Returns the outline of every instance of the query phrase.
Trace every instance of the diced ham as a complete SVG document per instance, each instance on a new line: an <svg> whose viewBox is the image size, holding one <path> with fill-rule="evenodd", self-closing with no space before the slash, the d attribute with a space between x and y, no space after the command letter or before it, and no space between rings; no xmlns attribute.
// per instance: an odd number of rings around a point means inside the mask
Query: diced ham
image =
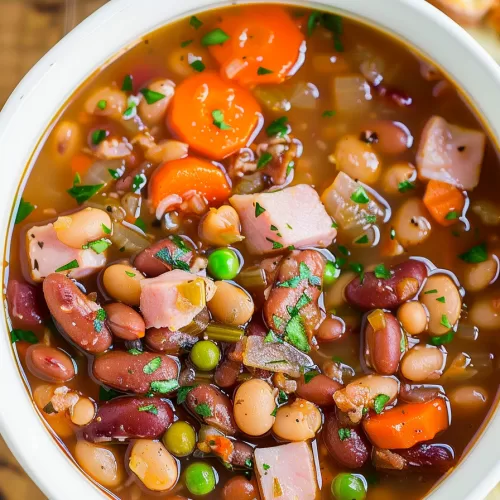
<svg viewBox="0 0 500 500"><path fill-rule="evenodd" d="M89 275L101 269L106 263L106 251L98 255L93 249L76 249L63 244L58 238L52 223L42 226L35 226L28 230L26 237L31 276L34 281L40 282L46 277L60 268L76 260L79 266L68 271L60 271L72 278L79 279Z"/></svg>
<svg viewBox="0 0 500 500"><path fill-rule="evenodd" d="M212 281L182 270L177 269L162 274L154 278L140 280L141 287L140 308L146 324L146 328L168 328L173 332L191 323L194 317L200 313L207 303L214 295L216 287Z"/></svg>
<svg viewBox="0 0 500 500"><path fill-rule="evenodd" d="M272 253L291 246L297 247L310 246L326 247L331 244L336 235L336 231L332 226L332 222L321 202L317 193L310 185L296 185L279 191L244 195L235 195L230 198L230 203L237 211L240 218L247 247L252 254L263 254Z"/></svg>
<svg viewBox="0 0 500 500"><path fill-rule="evenodd" d="M259 483L262 500L314 500L318 492L315 467L311 450L307 442L298 442L267 448L257 448L254 453L254 464Z"/></svg>
<svg viewBox="0 0 500 500"><path fill-rule="evenodd" d="M428 180L432 179L444 182L465 190L472 190L478 185L484 153L486 136L482 131L472 130L449 124L443 117L433 116L429 120L423 130L416 159L419 177Z"/></svg>

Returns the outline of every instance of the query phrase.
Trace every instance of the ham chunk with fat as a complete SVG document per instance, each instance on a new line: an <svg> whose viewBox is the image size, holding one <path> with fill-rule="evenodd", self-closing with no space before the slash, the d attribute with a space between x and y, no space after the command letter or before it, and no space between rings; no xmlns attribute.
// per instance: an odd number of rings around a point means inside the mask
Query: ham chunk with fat
<svg viewBox="0 0 500 500"><path fill-rule="evenodd" d="M296 247L312 246L325 247L331 244L336 235L336 231L332 226L332 221L321 202L317 193L310 185L298 185L278 191L245 195L235 195L230 198L230 203L237 211L240 218L247 248L253 254L260 255L275 252L291 246Z"/></svg>
<svg viewBox="0 0 500 500"><path fill-rule="evenodd" d="M312 453L309 445L305 441L267 448L256 448L254 455L255 470L258 478L262 500L314 500L317 496L318 490L315 467Z"/></svg>
<svg viewBox="0 0 500 500"><path fill-rule="evenodd" d="M206 304L214 295L216 287L211 280L177 269L162 274L154 278L141 280L140 308L147 328L168 328L174 332L191 323L194 317L202 311Z"/></svg>
<svg viewBox="0 0 500 500"><path fill-rule="evenodd" d="M26 240L31 276L34 281L41 282L46 277L60 268L76 260L79 266L64 272L69 278L80 279L89 275L101 269L106 263L106 252L98 254L93 249L78 249L67 246L58 239L53 223L42 226L34 226L27 231Z"/></svg>
<svg viewBox="0 0 500 500"><path fill-rule="evenodd" d="M416 160L419 178L428 180L432 179L444 182L465 190L472 190L478 185L484 153L486 136L483 132L464 128L450 124L443 118L438 116L433 116L426 124L422 133Z"/></svg>

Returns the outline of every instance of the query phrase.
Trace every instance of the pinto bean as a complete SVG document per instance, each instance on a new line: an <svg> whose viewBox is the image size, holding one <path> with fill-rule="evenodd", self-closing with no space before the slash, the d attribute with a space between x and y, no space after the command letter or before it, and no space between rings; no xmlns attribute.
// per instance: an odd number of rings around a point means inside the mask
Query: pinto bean
<svg viewBox="0 0 500 500"><path fill-rule="evenodd" d="M53 273L46 277L43 283L43 290L46 302L61 334L76 345L85 351L93 354L102 353L110 347L112 342L112 336L105 322L99 321L97 317L100 306L86 297L78 288L72 280L59 273Z"/></svg>
<svg viewBox="0 0 500 500"><path fill-rule="evenodd" d="M467 291L474 292L480 291L488 287L493 282L498 275L499 265L498 257L495 255L489 255L488 259L484 262L473 264L466 264L464 267L462 283L464 287Z"/></svg>
<svg viewBox="0 0 500 500"><path fill-rule="evenodd" d="M118 264L111 265L105 269L102 278L103 285L107 293L114 299L131 306L138 306L140 302L141 287L140 282L144 277L141 273L128 264Z"/></svg>
<svg viewBox="0 0 500 500"><path fill-rule="evenodd" d="M50 382L66 382L72 379L75 375L75 366L70 356L63 351L59 349L41 344L34 344L29 347L26 352L26 360L27 366L31 373L41 379Z"/></svg>
<svg viewBox="0 0 500 500"><path fill-rule="evenodd" d="M125 93L117 88L107 87L102 87L93 92L84 104L84 108L87 113L102 116L119 116L127 109L127 97ZM105 101L106 104L103 110L98 105L99 101Z"/></svg>
<svg viewBox="0 0 500 500"><path fill-rule="evenodd" d="M421 199L412 197L404 202L395 213L393 221L393 228L396 233L396 237L400 244L405 248L423 243L430 235L432 226L430 222L431 218L426 208Z"/></svg>
<svg viewBox="0 0 500 500"><path fill-rule="evenodd" d="M131 396L123 396L104 403L99 408L95 419L83 429L83 437L88 441L96 443L110 441L121 441L140 438L157 439L165 432L174 419L173 411L168 401L159 397L149 398L143 398Z"/></svg>
<svg viewBox="0 0 500 500"><path fill-rule="evenodd" d="M335 316L331 314L327 314L327 317L323 321L319 327L316 333L316 339L319 344L323 343L327 343L335 341L339 339L344 335L346 331L346 327L345 323L342 319Z"/></svg>
<svg viewBox="0 0 500 500"><path fill-rule="evenodd" d="M444 357L442 352L439 348L431 346L424 346L416 345L405 354L401 362L401 374L407 379L414 382L422 382L431 379L435 379L439 377L442 372L444 361Z"/></svg>
<svg viewBox="0 0 500 500"><path fill-rule="evenodd" d="M145 344L152 350L156 352L161 352L173 355L177 355L185 351L189 351L199 339L199 337L178 331L172 331L168 328L151 328L146 331Z"/></svg>
<svg viewBox="0 0 500 500"><path fill-rule="evenodd" d="M241 326L247 323L251 318L254 312L254 303L250 294L242 288L231 283L223 281L215 281L216 291L212 298L208 304L208 308L214 319L221 323L233 326Z"/></svg>
<svg viewBox="0 0 500 500"><path fill-rule="evenodd" d="M170 80L162 79L164 80L158 80L149 84L147 88L152 91L162 94L164 97L149 105L146 99L142 99L138 107L138 112L142 120L150 127L159 124L164 119L167 108L175 90L175 84Z"/></svg>
<svg viewBox="0 0 500 500"><path fill-rule="evenodd" d="M32 328L41 325L44 318L48 315L45 305L41 299L39 289L25 282L12 279L8 281L7 290L7 299L10 317L15 325L24 328Z"/></svg>
<svg viewBox="0 0 500 500"><path fill-rule="evenodd" d="M424 280L427 276L427 268L423 262L416 260L408 260L390 269L391 277L387 279L377 278L374 272L366 272L362 284L359 276L357 277L348 284L345 290L345 295L348 303L362 310L379 309L394 309L400 305L416 296Z"/></svg>
<svg viewBox="0 0 500 500"><path fill-rule="evenodd" d="M155 277L163 273L172 269L171 265L157 257L156 254L161 251L173 255L180 250L179 248L172 239L166 238L155 243L138 254L134 261L134 266L149 277ZM178 256L177 259L190 265L193 257L193 252L188 242L184 242L189 249L190 250Z"/></svg>
<svg viewBox="0 0 500 500"><path fill-rule="evenodd" d="M75 425L82 426L89 424L93 420L95 416L96 410L96 406L94 401L88 398L84 397L80 397L76 404L70 409L70 419Z"/></svg>
<svg viewBox="0 0 500 500"><path fill-rule="evenodd" d="M417 176L417 172L414 166L410 163L398 163L385 170L382 179L383 190L390 194L396 194L400 193L399 188L401 183L407 181L414 181Z"/></svg>
<svg viewBox="0 0 500 500"><path fill-rule="evenodd" d="M122 391L143 394L149 391L163 393L161 385L151 383L154 382L177 381L179 369L178 363L174 358L149 352L144 352L140 354L132 354L125 351L116 350L104 354L94 360L92 372L96 379L109 386Z"/></svg>
<svg viewBox="0 0 500 500"><path fill-rule="evenodd" d="M397 317L406 332L411 335L418 335L425 331L428 319L427 316L427 312L420 302L416 301L404 302L397 310Z"/></svg>
<svg viewBox="0 0 500 500"><path fill-rule="evenodd" d="M394 375L397 371L402 351L404 352L405 348L405 338L398 321L390 312L382 312L385 319L385 327L375 331L368 319L365 324L364 335L364 356L367 365L381 375Z"/></svg>
<svg viewBox="0 0 500 500"><path fill-rule="evenodd" d="M274 433L277 437L286 441L303 441L313 439L320 428L322 421L322 417L318 408L310 402L303 399L297 398L293 403L282 406L277 410L275 421L272 428Z"/></svg>
<svg viewBox="0 0 500 500"><path fill-rule="evenodd" d="M330 455L339 465L352 469L356 469L363 466L370 456L371 446L361 430L354 427L349 428L350 434L349 438L341 440L339 433L341 426L335 413L335 411L331 411L326 415L322 431L323 440Z"/></svg>
<svg viewBox="0 0 500 500"><path fill-rule="evenodd" d="M230 399L213 385L205 384L200 384L189 392L186 398L186 405L191 412L199 419L208 425L215 427L226 434L233 435L236 433L237 429L233 414L233 407ZM207 406L210 411L210 415L206 416L202 413ZM206 405L200 409L199 405Z"/></svg>
<svg viewBox="0 0 500 500"><path fill-rule="evenodd" d="M375 133L377 138L373 138L373 148L377 151L383 154L396 155L403 153L411 147L413 143L413 138L409 130L403 123L389 120L371 120L363 125L363 129L361 133L365 136L372 137Z"/></svg>
<svg viewBox="0 0 500 500"><path fill-rule="evenodd" d="M333 394L338 390L342 388L342 385L336 381L322 374L318 374L306 382L303 374L297 381L297 388L296 393L299 397L312 402L321 407L327 407L335 405Z"/></svg>
<svg viewBox="0 0 500 500"><path fill-rule="evenodd" d="M495 295L488 297L484 297L474 302L469 310L468 321L472 324L477 326L478 328L488 330L496 330L500 328L500 298Z"/></svg>
<svg viewBox="0 0 500 500"><path fill-rule="evenodd" d="M289 308L295 307L301 296L305 293L312 300L299 310L304 323L307 333L310 339L321 321L321 312L318 306L318 301L321 291L319 287L310 284L310 280L304 278L294 287L284 287L279 285L299 276L301 264L304 271L306 266L312 276L322 279L326 262L324 258L319 252L312 250L305 250L301 251L294 251L286 258L281 261L276 281L263 307L264 317L267 325L279 334L283 334L286 325L290 317ZM279 317L282 321L276 322L275 317Z"/></svg>
<svg viewBox="0 0 500 500"><path fill-rule="evenodd" d="M107 323L113 334L118 337L124 340L135 340L144 337L145 333L145 324L141 315L132 308L122 303L113 303L103 306L107 314Z"/></svg>

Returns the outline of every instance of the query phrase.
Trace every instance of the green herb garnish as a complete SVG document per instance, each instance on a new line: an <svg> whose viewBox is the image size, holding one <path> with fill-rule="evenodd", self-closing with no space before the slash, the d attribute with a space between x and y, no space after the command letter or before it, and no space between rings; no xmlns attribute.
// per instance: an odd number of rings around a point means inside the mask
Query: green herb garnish
<svg viewBox="0 0 500 500"><path fill-rule="evenodd" d="M232 127L224 122L224 115L222 111L220 110L216 110L212 111L213 124L217 127L222 130L228 130L232 128Z"/></svg>
<svg viewBox="0 0 500 500"><path fill-rule="evenodd" d="M179 388L178 380L174 379L164 380L155 381L151 382L150 386L150 390L153 392L161 393L163 394L171 392Z"/></svg>
<svg viewBox="0 0 500 500"><path fill-rule="evenodd" d="M107 101L105 100L100 100L99 102L98 100L97 107L101 110L102 110L106 109L107 105Z"/></svg>
<svg viewBox="0 0 500 500"><path fill-rule="evenodd" d="M104 187L104 184L99 184L97 185L74 185L71 189L67 190L67 193L76 200L79 205L86 201L99 192L102 187Z"/></svg>
<svg viewBox="0 0 500 500"><path fill-rule="evenodd" d="M322 113L322 117L324 118L331 117L335 116L336 112L337 111L331 110L326 110Z"/></svg>
<svg viewBox="0 0 500 500"><path fill-rule="evenodd" d="M437 301L441 303L446 303L446 300L444 296L442 296L435 299L437 300Z"/></svg>
<svg viewBox="0 0 500 500"><path fill-rule="evenodd" d="M153 404L148 404L150 405L140 406L138 409L139 412L147 412L156 415L158 414L158 410L156 406Z"/></svg>
<svg viewBox="0 0 500 500"><path fill-rule="evenodd" d="M140 229L145 233L147 232L147 228L146 224L142 218L140 217L138 217L134 223L134 225Z"/></svg>
<svg viewBox="0 0 500 500"><path fill-rule="evenodd" d="M17 224L21 222L29 216L35 208L35 206L21 198L19 206L16 215L15 220L15 224Z"/></svg>
<svg viewBox="0 0 500 500"><path fill-rule="evenodd" d="M374 273L376 278L381 279L387 279L391 278L391 272L386 268L384 264L380 264L375 267Z"/></svg>
<svg viewBox="0 0 500 500"><path fill-rule="evenodd" d="M351 437L351 430L348 428L339 428L338 430L338 434L341 441L343 441Z"/></svg>
<svg viewBox="0 0 500 500"><path fill-rule="evenodd" d="M260 157L257 163L257 169L261 169L268 165L272 160L273 158L272 154L268 152L264 152Z"/></svg>
<svg viewBox="0 0 500 500"><path fill-rule="evenodd" d="M310 346L308 340L303 321L300 315L296 315L290 319L285 329L286 337L287 341L293 345L300 350L306 353L310 351Z"/></svg>
<svg viewBox="0 0 500 500"><path fill-rule="evenodd" d="M398 184L398 190L400 193L404 193L411 190L415 189L415 185L411 182L407 180L403 181Z"/></svg>
<svg viewBox="0 0 500 500"><path fill-rule="evenodd" d="M364 276L364 266L360 263L353 262L355 263L350 263L349 266L353 272L355 272L359 276L361 284L362 282L363 284Z"/></svg>
<svg viewBox="0 0 500 500"><path fill-rule="evenodd" d="M266 211L258 202L256 202L255 207L255 216L256 218L260 216L260 215Z"/></svg>
<svg viewBox="0 0 500 500"><path fill-rule="evenodd" d="M188 39L190 40L186 40L182 42L181 42L180 46L183 48L188 46L189 45L193 42L193 39Z"/></svg>
<svg viewBox="0 0 500 500"><path fill-rule="evenodd" d="M361 236L361 237L354 241L355 244L367 244L369 241L369 239L367 235L365 234Z"/></svg>
<svg viewBox="0 0 500 500"><path fill-rule="evenodd" d="M353 201L358 204L367 204L370 200L363 186L359 186L352 194L350 198Z"/></svg>
<svg viewBox="0 0 500 500"><path fill-rule="evenodd" d="M190 65L194 70L198 72L202 72L205 70L205 66L203 62L200 60L194 60L194 61L190 63Z"/></svg>
<svg viewBox="0 0 500 500"><path fill-rule="evenodd" d="M155 358L154 358L143 367L143 371L144 373L149 375L153 373L160 368L162 361L161 357L159 356Z"/></svg>
<svg viewBox="0 0 500 500"><path fill-rule="evenodd" d="M287 125L288 119L285 115L275 120L266 128L266 132L268 136L273 136L282 137L286 135L288 131L288 127Z"/></svg>
<svg viewBox="0 0 500 500"><path fill-rule="evenodd" d="M104 252L113 243L109 240L103 238L98 240L94 241L82 246L82 249L92 249L96 254L100 254Z"/></svg>
<svg viewBox="0 0 500 500"><path fill-rule="evenodd" d="M212 416L212 412L209 406L205 403L200 403L202 404L198 404L195 408L195 412L199 415L205 418L210 417Z"/></svg>
<svg viewBox="0 0 500 500"><path fill-rule="evenodd" d="M374 409L375 413L379 414L384 410L385 406L390 399L391 398L387 395L383 394L378 394L374 399Z"/></svg>
<svg viewBox="0 0 500 500"><path fill-rule="evenodd" d="M453 340L454 334L453 330L441 336L431 336L429 340L430 345L438 346L450 343Z"/></svg>
<svg viewBox="0 0 500 500"><path fill-rule="evenodd" d="M316 370L311 370L305 373L304 374L304 380L306 384L310 382L312 379L318 375L319 375L319 372Z"/></svg>
<svg viewBox="0 0 500 500"><path fill-rule="evenodd" d="M183 404L186 399L190 391L197 387L197 385L192 385L194 386L182 386L178 389L177 396L177 404Z"/></svg>
<svg viewBox="0 0 500 500"><path fill-rule="evenodd" d="M103 223L102 222L101 226L103 230L104 233L110 235L112 231L111 232L111 228L109 228Z"/></svg>
<svg viewBox="0 0 500 500"><path fill-rule="evenodd" d="M167 97L163 94L159 92L154 91L147 88L144 88L140 90L140 92L144 97L148 105L154 104L155 103Z"/></svg>
<svg viewBox="0 0 500 500"><path fill-rule="evenodd" d="M282 390L279 390L278 397L278 402L280 405L284 404L289 401L287 400L289 399L287 394Z"/></svg>
<svg viewBox="0 0 500 500"><path fill-rule="evenodd" d="M69 270L74 269L79 267L78 261L76 259L56 269L55 272L60 272Z"/></svg>
<svg viewBox="0 0 500 500"><path fill-rule="evenodd" d="M450 320L446 317L448 316L444 314L441 317L441 319L440 324L446 328L450 329L453 327L449 321Z"/></svg>
<svg viewBox="0 0 500 500"><path fill-rule="evenodd" d="M123 395L123 394L119 392L112 389L107 389L100 385L99 390L99 401L103 402L111 400L115 398Z"/></svg>
<svg viewBox="0 0 500 500"><path fill-rule="evenodd" d="M260 66L257 71L257 73L259 76L268 74L272 74L274 72L271 70Z"/></svg>
<svg viewBox="0 0 500 500"><path fill-rule="evenodd" d="M459 255L458 257L465 262L470 263L480 263L486 261L488 257L486 243L481 244L473 247L466 252Z"/></svg>
<svg viewBox="0 0 500 500"><path fill-rule="evenodd" d="M203 22L193 15L194 16L191 16L189 23L191 26L197 30L198 29L203 25Z"/></svg>
<svg viewBox="0 0 500 500"><path fill-rule="evenodd" d="M438 290L436 289L430 289L432 290L428 290L424 292L424 295L433 294L438 293Z"/></svg>
<svg viewBox="0 0 500 500"><path fill-rule="evenodd" d="M92 132L91 136L92 144L97 145L101 143L104 139L106 139L108 133L106 130L102 129L97 129Z"/></svg>
<svg viewBox="0 0 500 500"><path fill-rule="evenodd" d="M124 78L121 89L122 91L131 92L133 91L133 79L131 75L129 74L127 74Z"/></svg>
<svg viewBox="0 0 500 500"><path fill-rule="evenodd" d="M263 463L263 469L266 471L270 469L270 465L269 465L265 463Z"/></svg>
<svg viewBox="0 0 500 500"><path fill-rule="evenodd" d="M25 341L34 344L38 343L38 339L35 334L31 331L19 329L13 329L10 334L11 343L15 343L19 341Z"/></svg>
<svg viewBox="0 0 500 500"><path fill-rule="evenodd" d="M272 249L279 249L283 248L283 246L282 244L267 237L266 236L266 240L272 243Z"/></svg>
<svg viewBox="0 0 500 500"><path fill-rule="evenodd" d="M459 218L459 216L458 212L454 211L450 211L445 217L446 220L454 220Z"/></svg>
<svg viewBox="0 0 500 500"><path fill-rule="evenodd" d="M201 42L203 46L208 46L221 44L228 40L231 37L220 28L216 28L203 36Z"/></svg>
<svg viewBox="0 0 500 500"><path fill-rule="evenodd" d="M128 353L135 356L143 354L141 353L143 352L135 348L132 348L127 351Z"/></svg>

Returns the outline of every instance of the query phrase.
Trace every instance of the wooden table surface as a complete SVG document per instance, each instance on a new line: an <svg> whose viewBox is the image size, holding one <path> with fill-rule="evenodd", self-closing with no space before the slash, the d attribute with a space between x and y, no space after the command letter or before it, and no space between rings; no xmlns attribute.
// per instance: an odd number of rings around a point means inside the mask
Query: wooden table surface
<svg viewBox="0 0 500 500"><path fill-rule="evenodd" d="M105 0L0 0L0 67L2 71L0 75L0 109L15 86L28 70L70 29L106 2ZM46 498L20 467L0 436L0 500L42 500ZM500 38L493 32L479 28L470 30L493 54L500 63ZM488 496L487 500L500 500L500 485Z"/></svg>

